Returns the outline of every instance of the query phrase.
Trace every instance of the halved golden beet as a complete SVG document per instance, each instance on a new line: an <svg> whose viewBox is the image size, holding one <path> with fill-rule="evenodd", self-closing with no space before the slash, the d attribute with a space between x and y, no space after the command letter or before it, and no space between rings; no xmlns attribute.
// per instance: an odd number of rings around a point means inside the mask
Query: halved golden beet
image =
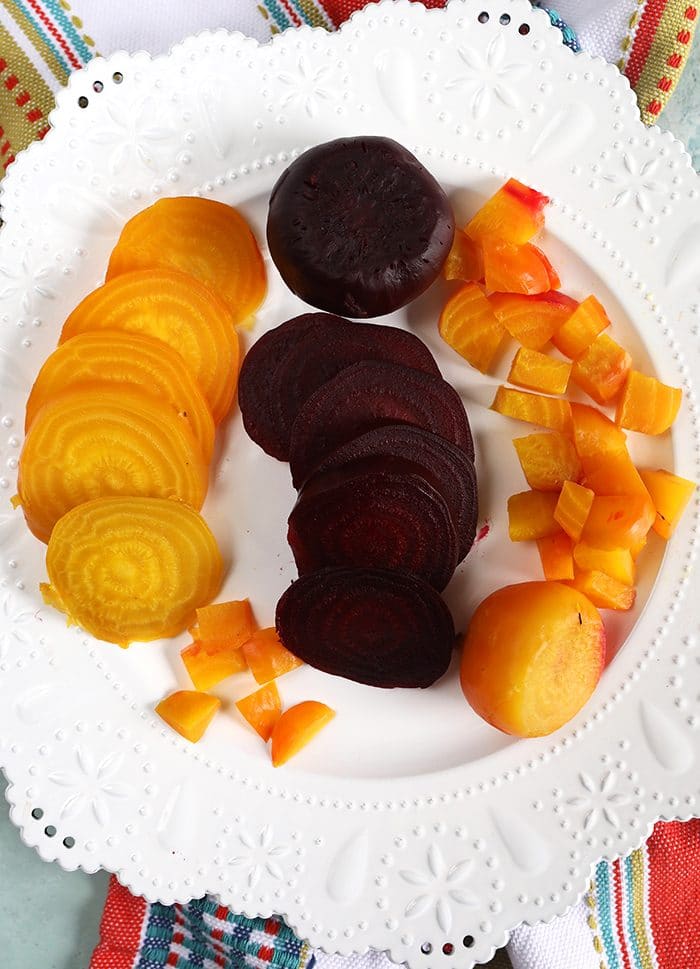
<svg viewBox="0 0 700 969"><path fill-rule="evenodd" d="M605 628L597 609L583 593L558 582L544 581L506 586L490 595L477 607L463 641L461 668L461 685L466 698L476 712L492 725L507 733L522 737L544 736L558 729L576 715L592 694L603 670L606 644Z"/></svg>

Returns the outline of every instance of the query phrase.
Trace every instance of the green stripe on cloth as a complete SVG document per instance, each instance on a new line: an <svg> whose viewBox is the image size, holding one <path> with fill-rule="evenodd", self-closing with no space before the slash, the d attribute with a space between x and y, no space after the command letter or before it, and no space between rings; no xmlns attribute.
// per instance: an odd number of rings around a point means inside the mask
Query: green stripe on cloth
<svg viewBox="0 0 700 969"><path fill-rule="evenodd" d="M281 969L311 969L311 950L280 919L250 919L232 913L208 897L183 905L166 906L152 903L147 917L140 955L134 969L160 969L167 964L175 969L200 969L206 961L224 966L233 965L263 966ZM173 962L172 952L177 955L177 962Z"/></svg>

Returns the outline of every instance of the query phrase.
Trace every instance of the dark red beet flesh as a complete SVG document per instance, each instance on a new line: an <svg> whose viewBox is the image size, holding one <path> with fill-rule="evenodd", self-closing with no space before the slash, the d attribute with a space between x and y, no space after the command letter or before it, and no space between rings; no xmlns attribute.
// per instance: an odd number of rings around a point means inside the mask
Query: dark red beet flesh
<svg viewBox="0 0 700 969"><path fill-rule="evenodd" d="M478 515L478 497L476 473L473 463L462 450L443 438L417 427L406 425L386 425L372 430L346 443L322 460L307 483L305 490L321 475L327 479L330 473L355 475L361 471L385 471L395 474L408 473L420 475L442 496L446 503L457 534L459 562L467 555L474 542Z"/></svg>
<svg viewBox="0 0 700 969"><path fill-rule="evenodd" d="M448 608L435 590L417 577L404 572L358 568L329 568L308 574L292 584L279 601L276 612L276 627L281 640L290 651L309 664L326 672L377 687L428 687L445 673L449 665L455 638L454 625Z"/></svg>
<svg viewBox="0 0 700 969"><path fill-rule="evenodd" d="M348 566L402 569L417 575L440 591L447 585L457 565L457 536L447 505L439 493L421 477L411 474L391 474L377 471L350 476L345 473L345 480L323 487L323 475L314 475L309 483L311 490L304 488L289 518L288 538L300 576L327 566Z"/></svg>
<svg viewBox="0 0 700 969"><path fill-rule="evenodd" d="M470 459L474 458L473 442L464 406L456 391L441 378L395 364L367 361L347 367L313 393L301 408L293 425L290 446L290 464L294 486L299 488L323 459L342 444L374 428L391 424L409 424L430 431L460 447Z"/></svg>
<svg viewBox="0 0 700 969"><path fill-rule="evenodd" d="M288 460L292 424L301 405L319 387L346 367L363 360L383 360L396 363L439 376L440 372L428 348L416 336L396 327L352 322L330 314L317 313L298 316L265 333L247 353L239 376L238 397L244 425L249 436L267 453L281 460Z"/></svg>
<svg viewBox="0 0 700 969"><path fill-rule="evenodd" d="M419 296L436 279L450 250L454 234L454 218L448 199L438 183L411 153L391 139L369 136L334 140L307 150L284 171L272 190L266 235L272 257L288 287L309 304L330 312L359 318L376 317L393 311Z"/></svg>

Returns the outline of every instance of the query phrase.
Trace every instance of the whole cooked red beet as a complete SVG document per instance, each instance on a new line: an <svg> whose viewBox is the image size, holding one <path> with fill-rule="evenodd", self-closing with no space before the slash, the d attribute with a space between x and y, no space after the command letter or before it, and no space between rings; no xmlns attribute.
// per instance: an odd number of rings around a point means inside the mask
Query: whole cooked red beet
<svg viewBox="0 0 700 969"><path fill-rule="evenodd" d="M440 591L447 585L457 565L458 547L456 532L444 499L424 478L413 474L394 474L378 471L348 475L346 470L343 481L334 480L338 473L313 476L302 491L288 521L288 539L300 576L326 566L350 566L405 570L418 576ZM324 478L332 479L324 485Z"/></svg>
<svg viewBox="0 0 700 969"><path fill-rule="evenodd" d="M377 569L347 568L328 568L311 573L299 579L288 588L278 603L276 613L276 627L281 640L290 651L308 664L326 672L377 687L428 687L447 671L456 637L453 622L447 606L431 586L409 573Z"/></svg>
<svg viewBox="0 0 700 969"><path fill-rule="evenodd" d="M391 424L408 424L420 427L448 440L461 448L470 459L474 458L473 442L465 409L456 391L441 378L392 363L365 361L344 369L316 390L301 407L293 424L290 446L290 465L294 486L299 488L323 458L342 444L374 428Z"/></svg>
<svg viewBox="0 0 700 969"><path fill-rule="evenodd" d="M359 318L376 317L392 312L420 295L436 279L450 250L454 235L454 218L448 199L434 178L407 149L385 137L365 136L335 140L307 150L284 171L271 192L266 234L272 258L289 288L309 304L330 312Z"/></svg>
<svg viewBox="0 0 700 969"><path fill-rule="evenodd" d="M344 368L362 360L384 360L397 363L439 376L440 372L428 348L413 334L392 326L351 322L340 317L322 313L301 315L285 322L261 336L247 353L239 376L238 397L244 425L250 437L269 454L281 460L288 460L291 428L299 408L316 389Z"/></svg>
<svg viewBox="0 0 700 969"><path fill-rule="evenodd" d="M395 474L407 473L416 474L425 479L445 500L457 534L459 562L467 555L474 542L478 513L478 497L476 471L473 463L461 449L443 438L417 427L396 424L379 427L349 441L325 457L316 468L304 491L321 475L327 479L330 473L336 473L341 477L371 471L383 471Z"/></svg>

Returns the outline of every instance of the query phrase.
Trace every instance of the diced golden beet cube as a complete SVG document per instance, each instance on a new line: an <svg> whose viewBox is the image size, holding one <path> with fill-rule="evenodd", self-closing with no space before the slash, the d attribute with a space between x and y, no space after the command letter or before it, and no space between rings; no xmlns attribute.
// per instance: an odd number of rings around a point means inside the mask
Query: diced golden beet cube
<svg viewBox="0 0 700 969"><path fill-rule="evenodd" d="M592 456L585 456L581 458L584 474L582 483L599 495L649 495L645 486L626 449Z"/></svg>
<svg viewBox="0 0 700 969"><path fill-rule="evenodd" d="M201 739L221 704L219 699L202 692L182 690L174 693L165 698L156 706L155 711L169 726L190 742L194 743Z"/></svg>
<svg viewBox="0 0 700 969"><path fill-rule="evenodd" d="M573 364L572 379L580 388L599 404L605 404L615 398L620 391L630 370L632 361L629 353L606 334L602 332Z"/></svg>
<svg viewBox="0 0 700 969"><path fill-rule="evenodd" d="M682 399L682 390L662 383L656 379L632 370L628 376L617 405L616 420L617 424L624 428L652 435L658 435L669 429L676 418Z"/></svg>
<svg viewBox="0 0 700 969"><path fill-rule="evenodd" d="M576 481L580 480L582 471L580 461L573 445L567 437L558 432L533 434L512 440L527 481L532 489L544 491L560 491L567 480Z"/></svg>
<svg viewBox="0 0 700 969"><path fill-rule="evenodd" d="M628 611L634 604L636 597L636 589L620 582L603 572L597 571L577 571L573 581L571 585L586 596L597 608L605 608L618 611Z"/></svg>
<svg viewBox="0 0 700 969"><path fill-rule="evenodd" d="M595 495L591 490L571 481L566 481L563 486L554 513L554 518L564 531L574 542L578 542L589 514Z"/></svg>
<svg viewBox="0 0 700 969"><path fill-rule="evenodd" d="M535 295L527 295L497 292L490 295L489 300L498 318L513 338L526 347L540 351L569 317L578 304L571 298L557 291L551 291Z"/></svg>
<svg viewBox="0 0 700 969"><path fill-rule="evenodd" d="M514 179L510 180L482 205L466 227L465 232L474 240L481 241L488 236L496 236L508 242L521 245L528 242L544 227L544 209L549 201L548 197L528 187Z"/></svg>
<svg viewBox="0 0 700 969"><path fill-rule="evenodd" d="M547 394L562 394L566 392L571 372L571 364L554 358L540 352L522 346L517 352L513 361L508 378L509 382L531 390Z"/></svg>
<svg viewBox="0 0 700 969"><path fill-rule="evenodd" d="M642 469L639 473L649 493L656 511L656 517L652 527L664 539L670 538L682 515L684 510L696 487L695 483L663 469L652 470Z"/></svg>
<svg viewBox="0 0 700 969"><path fill-rule="evenodd" d="M634 495L626 496L595 496L580 537L583 542L592 546L605 549L618 548L627 548L633 553L646 540L646 536L655 519L655 511L652 503L648 497Z"/></svg>
<svg viewBox="0 0 700 969"><path fill-rule="evenodd" d="M195 641L181 651L181 657L195 688L204 691L208 690L230 676L248 669L245 657L239 647L235 648L227 644L203 643Z"/></svg>
<svg viewBox="0 0 700 969"><path fill-rule="evenodd" d="M555 347L566 356L574 360L584 352L602 331L610 325L610 321L603 307L595 296L591 295L582 301L567 320L562 325L552 337L552 341Z"/></svg>
<svg viewBox="0 0 700 969"><path fill-rule="evenodd" d="M263 686L253 693L248 695L236 702L236 706L240 713L266 743L270 739L274 727L282 714L281 699L275 682L274 681Z"/></svg>
<svg viewBox="0 0 700 969"><path fill-rule="evenodd" d="M196 610L197 623L190 631L195 639L204 643L212 643L221 646L228 645L236 649L250 638L256 626L249 600L240 600L215 603Z"/></svg>
<svg viewBox="0 0 700 969"><path fill-rule="evenodd" d="M292 654L281 642L274 627L270 627L257 630L249 640L241 648L250 669L256 681L260 684L264 684L302 665L302 661Z"/></svg>
<svg viewBox="0 0 700 969"><path fill-rule="evenodd" d="M448 280L478 281L484 278L483 258L479 244L475 242L460 229L456 229L452 247L443 267L444 278Z"/></svg>
<svg viewBox="0 0 700 969"><path fill-rule="evenodd" d="M487 289L493 292L533 295L547 292L552 289L552 282L555 278L558 286L559 281L551 264L544 253L533 244L516 245L495 237L485 237L482 243L484 274Z"/></svg>
<svg viewBox="0 0 700 969"><path fill-rule="evenodd" d="M598 571L610 576L625 585L630 586L634 584L636 571L634 560L629 549L623 548L601 549L584 542L580 542L573 547L573 559L577 567L583 571Z"/></svg>
<svg viewBox="0 0 700 969"><path fill-rule="evenodd" d="M439 321L439 332L444 340L473 366L485 373L489 370L507 333L495 315L487 298L476 283L468 283L451 296L443 308Z"/></svg>
<svg viewBox="0 0 700 969"><path fill-rule="evenodd" d="M571 538L561 531L553 535L536 540L545 579L557 581L574 579L574 563Z"/></svg>
<svg viewBox="0 0 700 969"><path fill-rule="evenodd" d="M304 701L286 710L277 721L271 734L271 755L273 766L277 767L282 765L309 743L318 732L332 720L336 712L326 705L317 701Z"/></svg>
<svg viewBox="0 0 700 969"><path fill-rule="evenodd" d="M499 386L491 408L505 416L542 426L568 434L572 432L571 407L569 402L565 400Z"/></svg>
<svg viewBox="0 0 700 969"><path fill-rule="evenodd" d="M577 452L583 461L585 470L585 458L591 458L617 451L626 451L626 435L598 409L588 405L576 403L571 403L571 410L574 441Z"/></svg>
<svg viewBox="0 0 700 969"><path fill-rule="evenodd" d="M556 506L558 496L552 493L539 491L527 491L510 496L508 500L509 534L511 541L523 541L540 539L555 534L561 530L554 518L554 510Z"/></svg>

